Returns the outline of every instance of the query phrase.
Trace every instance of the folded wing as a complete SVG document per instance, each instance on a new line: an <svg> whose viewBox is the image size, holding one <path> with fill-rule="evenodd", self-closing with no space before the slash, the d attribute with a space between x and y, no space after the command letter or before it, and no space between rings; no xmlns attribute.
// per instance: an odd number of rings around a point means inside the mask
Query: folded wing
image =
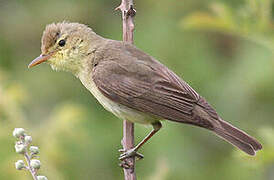
<svg viewBox="0 0 274 180"><path fill-rule="evenodd" d="M191 124L208 128L212 127L211 122L201 122L204 121L208 121L200 118L198 121L193 118L193 109L199 102L200 96L186 83L166 67L148 55L130 46L124 46L124 52L119 54L115 59L112 54L112 59L107 61L101 60L93 70L92 77L96 85L103 94L113 101L134 109L142 112L149 113L164 119ZM218 119L217 113L209 105L209 114ZM104 55L99 57L104 58ZM125 53L126 50L129 53Z"/></svg>

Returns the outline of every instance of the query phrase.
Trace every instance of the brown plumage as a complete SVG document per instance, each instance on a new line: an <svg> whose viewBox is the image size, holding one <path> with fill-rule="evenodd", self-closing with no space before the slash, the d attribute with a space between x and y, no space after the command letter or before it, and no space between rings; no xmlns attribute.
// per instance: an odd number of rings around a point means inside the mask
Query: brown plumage
<svg viewBox="0 0 274 180"><path fill-rule="evenodd" d="M164 119L194 125L208 129L212 131L238 148L251 155L255 155L255 151L260 150L263 146L256 140L242 131L234 127L220 118L215 111L206 101L206 100L197 93L185 82L165 66L160 63L152 57L137 49L135 46L117 41L110 41L103 48L98 50L100 58L97 65L93 70L92 76L95 83L101 92L111 100L142 112L152 114ZM115 54L111 53L115 50Z"/></svg>
<svg viewBox="0 0 274 180"><path fill-rule="evenodd" d="M159 120L164 119L193 125L205 128L215 133L222 138L243 151L250 155L255 155L256 151L262 149L261 144L252 137L221 119L213 108L208 104L206 100L202 97L185 82L165 66L155 59L132 45L117 41L106 39L99 36L86 26L76 23L60 23L49 25L46 29L42 38L42 55L33 61L28 67L31 67L42 62L46 61L51 65L53 69L69 71L79 78L83 84L98 100L105 108L120 118L135 122L144 123L149 123L153 125L154 130L147 139L139 144L134 150L136 150L155 133L160 129L161 125ZM66 41L66 45L59 45L61 40Z"/></svg>

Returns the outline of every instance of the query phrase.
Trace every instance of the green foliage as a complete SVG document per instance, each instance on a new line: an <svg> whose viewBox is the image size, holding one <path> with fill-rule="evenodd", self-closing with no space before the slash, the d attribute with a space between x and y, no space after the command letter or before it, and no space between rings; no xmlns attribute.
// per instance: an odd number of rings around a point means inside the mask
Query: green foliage
<svg viewBox="0 0 274 180"><path fill-rule="evenodd" d="M254 157L247 156L205 130L167 121L163 123L163 129L140 151L146 157L137 163L137 175L139 179L149 180L204 179L220 179L224 180L239 179L243 180L274 179L274 145L273 112L274 98L274 61L273 0L254 0L238 1L234 0L220 1L188 0L184 1L166 0L151 1L135 1L137 11L136 20L135 42L138 47L160 60L185 80L214 106L221 117L254 136L263 144L263 150ZM111 39L121 39L121 21L119 13L113 11L120 1L85 0L73 1L62 0L58 1L26 0L28 1L0 1L0 160L0 179L17 179L20 172L16 171L13 164L19 157L13 152L14 140L9 133L16 127L23 127L32 132L35 144L39 144L39 148L43 150L41 173L47 175L49 179L67 180L78 179L123 179L122 171L118 166L120 143L122 135L122 121L118 119L103 109L77 79L66 73L52 71L45 63L29 70L26 65L40 53L40 39L45 25L54 22L66 20L82 22L89 25L99 34ZM151 129L136 124L136 142L142 139ZM31 179L26 174L19 179Z"/></svg>
<svg viewBox="0 0 274 180"><path fill-rule="evenodd" d="M210 12L202 12L198 11L194 12L187 16L182 19L181 24L184 29L194 30L205 30L216 31L242 37L259 44L264 46L270 49L274 54L274 36L273 32L272 11L272 0L246 0L246 3L241 6L237 8L233 7L230 7L223 3L219 3L215 2L209 5Z"/></svg>

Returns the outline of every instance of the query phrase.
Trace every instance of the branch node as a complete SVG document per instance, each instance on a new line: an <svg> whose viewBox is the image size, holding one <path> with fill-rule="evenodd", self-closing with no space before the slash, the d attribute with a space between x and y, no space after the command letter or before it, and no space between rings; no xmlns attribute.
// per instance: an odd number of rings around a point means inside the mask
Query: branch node
<svg viewBox="0 0 274 180"><path fill-rule="evenodd" d="M133 7L133 5L131 5L129 10L128 10L126 15L128 16L126 17L134 17L136 15L136 11Z"/></svg>

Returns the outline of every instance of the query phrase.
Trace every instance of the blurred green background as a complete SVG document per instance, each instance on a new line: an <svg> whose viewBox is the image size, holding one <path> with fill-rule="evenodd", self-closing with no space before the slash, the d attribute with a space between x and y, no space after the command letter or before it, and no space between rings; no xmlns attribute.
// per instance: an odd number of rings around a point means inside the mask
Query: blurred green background
<svg viewBox="0 0 274 180"><path fill-rule="evenodd" d="M274 27L274 0L183 0L135 0L135 8L137 9L135 37L136 46L158 59L179 75L211 103L223 118L257 138L263 145L263 150L254 157L250 157L205 130L186 125L168 122L163 122L163 128L140 152L145 155L145 159L138 162L136 168L138 178L144 180L175 180L179 179L206 180L274 180ZM120 40L122 36L121 14L113 9L119 5L120 0L47 0L0 0L0 179L32 179L27 172L14 170L14 162L22 157L15 153L12 131L15 127L23 127L32 135L35 145L40 146L42 167L40 173L45 175L51 180L98 179L123 179L122 169L118 165L118 151L122 134L122 121L103 109L87 90L81 85L80 81L68 73L52 71L48 65L44 64L31 69L27 69L28 62L40 54L40 41L43 30L47 24L65 20L87 24L104 37ZM140 141L152 128L136 125L136 142Z"/></svg>

